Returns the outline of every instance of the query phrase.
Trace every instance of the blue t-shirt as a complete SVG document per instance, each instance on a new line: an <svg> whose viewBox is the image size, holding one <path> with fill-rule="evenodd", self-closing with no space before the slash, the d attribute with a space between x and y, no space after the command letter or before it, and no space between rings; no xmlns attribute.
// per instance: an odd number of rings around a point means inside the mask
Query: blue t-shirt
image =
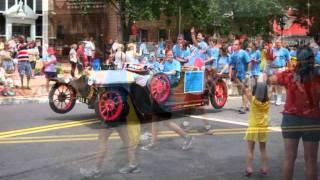
<svg viewBox="0 0 320 180"><path fill-rule="evenodd" d="M289 49L283 48L279 48L281 49L274 48L273 50L273 54L275 57L274 61L272 63L272 67L275 68L280 68L285 67L287 63L290 59L290 54L288 50Z"/></svg>
<svg viewBox="0 0 320 180"><path fill-rule="evenodd" d="M173 49L174 58L180 57L179 58L187 59L191 54L190 48L188 47L185 49L181 49L179 45L177 43L176 46L175 44L173 48L172 51Z"/></svg>
<svg viewBox="0 0 320 180"><path fill-rule="evenodd" d="M164 48L159 47L157 50L157 57L162 58L166 57L165 56L165 54L164 50L165 52Z"/></svg>
<svg viewBox="0 0 320 180"><path fill-rule="evenodd" d="M91 63L92 68L94 71L98 71L101 70L101 60L99 58L95 58Z"/></svg>
<svg viewBox="0 0 320 180"><path fill-rule="evenodd" d="M178 57L182 57L182 50L178 44L175 44L172 49L174 58Z"/></svg>
<svg viewBox="0 0 320 180"><path fill-rule="evenodd" d="M245 79L246 72L248 67L248 63L250 62L250 58L247 52L243 50L239 50L239 51L233 53L230 58L230 65L234 68L237 73L237 78L239 78L241 80Z"/></svg>
<svg viewBox="0 0 320 180"><path fill-rule="evenodd" d="M207 65L214 66L214 68L217 68L217 61L219 57L219 49L217 48L209 48L207 52L207 55L211 58L213 58L213 61Z"/></svg>
<svg viewBox="0 0 320 180"><path fill-rule="evenodd" d="M261 54L260 50L257 50L252 52L248 55L250 55L250 59L255 61L252 61L251 71L251 75L257 76L260 75L261 71L260 70L261 57Z"/></svg>
<svg viewBox="0 0 320 180"><path fill-rule="evenodd" d="M183 58L185 59L191 55L191 52L189 48L187 46L187 49L183 50L182 49L181 58Z"/></svg>
<svg viewBox="0 0 320 180"><path fill-rule="evenodd" d="M173 83L178 82L180 78L181 66L180 62L179 62L176 60L172 60L171 62L167 60L166 60L163 65L163 72L177 71L175 75L168 75L170 82Z"/></svg>
<svg viewBox="0 0 320 180"><path fill-rule="evenodd" d="M165 44L162 40L160 43L159 41L159 48L164 49L165 48Z"/></svg>
<svg viewBox="0 0 320 180"><path fill-rule="evenodd" d="M207 52L208 48L208 44L204 41L202 41L198 43L197 52L196 56L204 60L206 60Z"/></svg>
<svg viewBox="0 0 320 180"><path fill-rule="evenodd" d="M141 44L139 49L142 56L148 55L149 53L148 48L147 50L147 45L144 43Z"/></svg>
<svg viewBox="0 0 320 180"><path fill-rule="evenodd" d="M295 50L291 50L290 52L290 56L293 57L297 57L297 51Z"/></svg>
<svg viewBox="0 0 320 180"><path fill-rule="evenodd" d="M216 64L215 68L219 73L222 69L223 71L223 69L225 65L229 65L230 61L230 57L228 55L226 56L219 56ZM229 72L228 69L223 73L227 73Z"/></svg>
<svg viewBox="0 0 320 180"><path fill-rule="evenodd" d="M315 64L316 64L320 65L320 51L318 51L315 56Z"/></svg>
<svg viewBox="0 0 320 180"><path fill-rule="evenodd" d="M149 66L156 72L161 72L163 69L163 65L156 61L150 62L149 60L148 65Z"/></svg>

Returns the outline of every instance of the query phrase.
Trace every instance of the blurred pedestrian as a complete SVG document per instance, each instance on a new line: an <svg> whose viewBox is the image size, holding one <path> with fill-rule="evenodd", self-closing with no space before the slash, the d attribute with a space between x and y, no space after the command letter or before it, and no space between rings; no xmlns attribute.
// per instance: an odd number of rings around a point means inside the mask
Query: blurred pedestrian
<svg viewBox="0 0 320 180"><path fill-rule="evenodd" d="M133 137L132 131L134 131L137 121L133 122L127 118L137 119L137 116L134 110L132 102L130 97L122 94L122 98L126 100L125 103L125 109L117 120L110 122L106 123L105 121L102 121L101 126L99 130L99 150L96 156L96 160L94 168L84 169L80 168L80 173L84 176L88 178L96 178L102 175L102 169L104 158L106 157L108 149L108 142L111 135L116 129L123 143L127 153L128 163L117 171L122 174L137 173L141 172L138 162L136 158L136 149L138 142L137 138ZM140 128L137 129L140 130Z"/></svg>
<svg viewBox="0 0 320 180"><path fill-rule="evenodd" d="M287 98L284 106L283 117L281 126L282 130L282 135L284 139L285 155L283 170L283 180L293 180L295 163L297 156L300 138L303 142L305 165L305 171L306 179L313 180L317 180L318 169L317 164L320 135L320 110L319 106L320 102L320 76L314 73L314 65L315 61L313 52L311 48L305 46L297 50L297 66L293 69L289 69L274 75L269 78L269 82L272 84L284 86L286 90Z"/></svg>

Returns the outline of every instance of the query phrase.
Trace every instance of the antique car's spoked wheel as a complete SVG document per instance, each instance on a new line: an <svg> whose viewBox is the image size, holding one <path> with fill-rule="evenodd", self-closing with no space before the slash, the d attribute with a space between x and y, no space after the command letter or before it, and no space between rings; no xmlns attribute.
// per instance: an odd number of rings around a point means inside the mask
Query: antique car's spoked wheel
<svg viewBox="0 0 320 180"><path fill-rule="evenodd" d="M124 103L122 97L121 92L117 90L107 90L101 94L99 99L98 102L98 112L102 119L107 122L110 121L114 121L118 119L116 118L119 118L121 114L124 109Z"/></svg>
<svg viewBox="0 0 320 180"><path fill-rule="evenodd" d="M63 84L59 84L61 85L54 85L51 90L49 94L49 104L52 109L57 113L66 113L70 111L71 111L75 104L76 100L76 94L74 89L70 86Z"/></svg>
<svg viewBox="0 0 320 180"><path fill-rule="evenodd" d="M165 102L168 98L170 94L170 82L168 78L165 74L158 74L154 76L153 76L150 83L150 90L151 96L157 103L161 103Z"/></svg>
<svg viewBox="0 0 320 180"><path fill-rule="evenodd" d="M211 91L212 95L210 97L211 102L213 107L217 109L221 109L225 104L227 100L228 96L228 92L227 87L224 81L219 81L215 82L215 85Z"/></svg>

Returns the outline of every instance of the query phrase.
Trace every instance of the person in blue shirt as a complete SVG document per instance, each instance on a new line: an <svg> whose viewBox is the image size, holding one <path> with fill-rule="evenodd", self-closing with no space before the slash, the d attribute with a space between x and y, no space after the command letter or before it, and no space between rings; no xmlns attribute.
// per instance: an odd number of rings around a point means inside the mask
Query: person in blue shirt
<svg viewBox="0 0 320 180"><path fill-rule="evenodd" d="M157 57L160 58L164 58L165 56L165 44L162 38L161 37L159 44L158 43L157 53Z"/></svg>
<svg viewBox="0 0 320 180"><path fill-rule="evenodd" d="M250 42L252 43L249 43L249 54L251 62L250 64L251 68L251 75L254 79L254 84L258 83L257 82L258 77L261 73L260 69L261 57L261 53L257 46L254 42Z"/></svg>
<svg viewBox="0 0 320 180"><path fill-rule="evenodd" d="M315 56L315 64L320 65L320 50L318 50Z"/></svg>
<svg viewBox="0 0 320 180"><path fill-rule="evenodd" d="M275 48L273 48L273 61L271 67L275 69L279 69L284 68L289 61L290 59L290 54L287 48L282 47L282 43L280 39L277 39L275 43Z"/></svg>
<svg viewBox="0 0 320 180"><path fill-rule="evenodd" d="M275 46L272 51L273 56L273 60L271 64L272 75L273 74L277 74L284 71L286 66L290 59L290 54L288 50L282 46L282 41L280 38L275 41ZM282 89L284 89L280 86L274 86L273 89L274 93L275 91L276 100L275 104L279 106L280 105L282 104ZM273 102L272 100L271 102Z"/></svg>
<svg viewBox="0 0 320 180"><path fill-rule="evenodd" d="M238 85L239 89L242 93L242 106L239 111L239 113L244 114L245 114L248 109L248 99L249 95L248 86L248 80L246 77L246 75L248 67L248 63L250 62L250 58L247 52L241 49L241 45L239 40L235 40L233 44L233 49L234 51L230 58L229 73L229 78L234 81Z"/></svg>
<svg viewBox="0 0 320 180"><path fill-rule="evenodd" d="M228 74L229 73L228 68L229 68L230 58L228 52L227 47L223 47L219 49L219 54L217 62L215 68L217 72L218 75Z"/></svg>
<svg viewBox="0 0 320 180"><path fill-rule="evenodd" d="M191 53L189 48L188 45L184 39L184 36L181 34L180 34L177 39L177 43L173 46L172 50L173 52L174 58L182 64L188 62L187 57L189 57Z"/></svg>
<svg viewBox="0 0 320 180"><path fill-rule="evenodd" d="M178 35L176 44L174 45L172 49L174 58L180 57L182 53L182 45L181 45L184 41L184 37L181 33L180 35Z"/></svg>
<svg viewBox="0 0 320 180"><path fill-rule="evenodd" d="M211 36L208 41L209 45L209 47L207 51L207 59L205 61L205 65L207 69L210 68L208 69L212 68L212 65L216 70L217 62L217 61L219 57L221 45L222 44L216 41L214 42L213 38Z"/></svg>
<svg viewBox="0 0 320 180"><path fill-rule="evenodd" d="M178 61L174 59L173 52L172 50L168 50L166 53L166 57L163 66L163 72L168 75L170 82L171 86L173 86L177 85L180 79L181 65Z"/></svg>
<svg viewBox="0 0 320 180"><path fill-rule="evenodd" d="M291 49L290 47L290 56L291 58L294 57L296 58L297 56L297 48L296 47L292 47Z"/></svg>
<svg viewBox="0 0 320 180"><path fill-rule="evenodd" d="M317 75L320 75L320 51L319 49L315 55L315 71Z"/></svg>
<svg viewBox="0 0 320 180"><path fill-rule="evenodd" d="M158 62L156 57L154 53L152 51L150 54L150 58L148 60L148 65L153 72L155 73L163 71L163 65Z"/></svg>
<svg viewBox="0 0 320 180"><path fill-rule="evenodd" d="M139 51L139 55L143 57L148 56L149 55L149 51L147 47L146 39L144 37L143 40L141 44L140 43Z"/></svg>
<svg viewBox="0 0 320 180"><path fill-rule="evenodd" d="M207 59L207 55L208 45L204 40L205 39L202 33L200 32L198 32L197 37L195 35L195 31L194 26L191 30L192 41L194 46L197 48L196 55L199 58L203 59L205 61Z"/></svg>

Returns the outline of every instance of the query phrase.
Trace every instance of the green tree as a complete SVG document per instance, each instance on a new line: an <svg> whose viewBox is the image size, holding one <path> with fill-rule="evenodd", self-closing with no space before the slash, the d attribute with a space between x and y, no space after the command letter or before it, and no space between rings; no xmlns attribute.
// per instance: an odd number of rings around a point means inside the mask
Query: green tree
<svg viewBox="0 0 320 180"><path fill-rule="evenodd" d="M212 30L215 23L221 24L220 31L226 34L233 30L238 29L239 33L246 33L252 35L260 33L269 33L271 25L270 21L283 13L282 8L284 4L276 0L195 0L143 0L145 1L137 0L99 0L111 4L120 16L121 22L120 22L124 40L128 40L128 28L133 20L149 20L151 21L159 18L162 13L168 17L176 17L176 21L179 22L179 11L181 8L182 24L185 28L189 28L192 26L196 26L204 30ZM232 16L225 16L229 13L232 12ZM88 1L95 1L93 0L85 0Z"/></svg>

